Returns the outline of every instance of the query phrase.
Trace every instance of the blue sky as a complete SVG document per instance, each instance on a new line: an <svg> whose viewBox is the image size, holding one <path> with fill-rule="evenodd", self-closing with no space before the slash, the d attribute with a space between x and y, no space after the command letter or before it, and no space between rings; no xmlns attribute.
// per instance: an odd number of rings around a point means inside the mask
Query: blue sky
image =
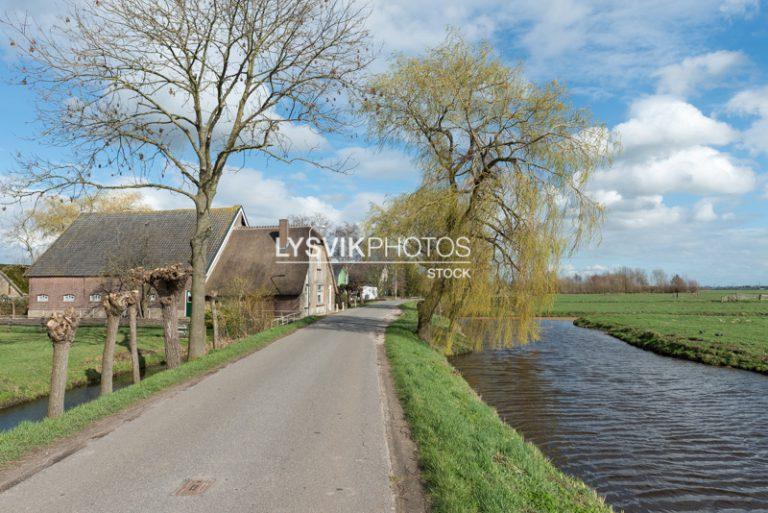
<svg viewBox="0 0 768 513"><path fill-rule="evenodd" d="M624 150L611 167L598 173L589 189L607 208L600 244L596 240L562 263L563 272L593 272L625 265L683 273L705 284L768 284L768 7L755 0L694 0L630 2L557 0L522 0L440 1L374 0L369 27L382 51L373 68L381 70L392 52L415 54L443 40L446 27L454 27L472 41L488 40L507 63L522 63L530 79L540 82L556 79L569 87L575 105L589 109L621 139ZM218 204L244 204L253 224L274 223L278 217L299 213L323 212L336 221L359 221L371 203L414 188L419 177L408 156L396 148L379 149L359 135L313 136L326 157L349 156L359 164L350 175L335 175L300 165L289 166L248 157L242 170L223 179ZM0 85L0 173L12 166L15 151L49 151L26 139L35 134L33 100L24 88L9 83ZM0 1L0 10L26 9L34 16L50 16L56 11L46 1ZM150 191L146 199L156 208L187 207L186 199ZM18 248L0 247L0 260L19 258ZM0 63L0 73L7 75L7 64Z"/></svg>

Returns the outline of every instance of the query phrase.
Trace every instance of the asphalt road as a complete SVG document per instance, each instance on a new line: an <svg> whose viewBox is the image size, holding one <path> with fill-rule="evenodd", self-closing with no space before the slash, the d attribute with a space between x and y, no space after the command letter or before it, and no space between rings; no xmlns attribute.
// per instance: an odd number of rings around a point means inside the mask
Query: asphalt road
<svg viewBox="0 0 768 513"><path fill-rule="evenodd" d="M391 303L356 309L329 317L295 333L223 369L191 387L158 402L134 420L123 424L106 436L89 442L85 448L0 494L0 512L72 513L101 512L293 512L298 513L325 512L377 513L394 511L395 500L390 485L390 465L377 363L377 338L397 310ZM187 479L204 481L210 486L200 495L179 496L175 494Z"/></svg>

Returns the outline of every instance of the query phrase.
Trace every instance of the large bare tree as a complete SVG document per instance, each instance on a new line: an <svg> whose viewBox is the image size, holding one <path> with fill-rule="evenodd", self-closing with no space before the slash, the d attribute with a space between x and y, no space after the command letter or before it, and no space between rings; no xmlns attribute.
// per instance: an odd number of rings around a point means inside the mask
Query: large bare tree
<svg viewBox="0 0 768 513"><path fill-rule="evenodd" d="M221 179L235 155L254 154L287 162L301 160L336 169L344 163L329 164L314 151L321 131L338 131L346 122L341 100L368 62L365 9L348 0L105 0L82 3L70 0L70 11L51 26L41 26L25 17L5 18L12 46L20 52L17 81L38 93L38 114L43 142L64 148L54 161L37 156L24 156L19 171L5 186L15 199L48 193L76 196L92 189L154 188L184 195L193 202L197 225L191 240L192 298L190 358L196 358L205 352L204 312L206 256L211 224L210 211Z"/></svg>

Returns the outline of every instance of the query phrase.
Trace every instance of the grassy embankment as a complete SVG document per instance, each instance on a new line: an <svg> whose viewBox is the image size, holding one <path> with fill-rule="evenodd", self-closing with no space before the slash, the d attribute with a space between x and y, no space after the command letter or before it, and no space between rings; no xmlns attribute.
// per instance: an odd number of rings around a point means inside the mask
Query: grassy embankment
<svg viewBox="0 0 768 513"><path fill-rule="evenodd" d="M520 435L502 421L491 407L483 403L445 358L419 339L415 333L415 307L411 304L404 307L404 315L387 329L386 346L398 392L418 448L422 472L432 504L435 513L508 512L595 513L612 511L594 491L583 483L560 472L532 444L526 443Z"/></svg>
<svg viewBox="0 0 768 513"><path fill-rule="evenodd" d="M768 301L754 300L722 303L720 298L734 291L702 291L699 295L681 294L678 299L672 294L578 294L558 296L553 307L546 315L576 317L575 325L598 329L638 347L662 354L713 365L724 365L768 374Z"/></svg>
<svg viewBox="0 0 768 513"><path fill-rule="evenodd" d="M0 408L46 396L49 394L52 359L52 345L47 336L39 327L27 326L0 326ZM67 388L69 389L100 380L101 359L105 337L105 327L81 327L77 333L76 341L70 349ZM140 328L138 344L143 364L147 366L157 365L164 361L163 337L161 328ZM131 367L127 328L121 328L115 355L114 373L119 374L130 372Z"/></svg>
<svg viewBox="0 0 768 513"><path fill-rule="evenodd" d="M313 322L316 318L305 318L290 324L273 328L246 338L191 362L186 363L178 368L154 374L137 385L132 385L105 396L66 411L61 417L37 422L24 422L12 430L0 433L0 469L18 459L28 452L75 434L95 421L120 411L165 389L197 377L264 347L271 342Z"/></svg>

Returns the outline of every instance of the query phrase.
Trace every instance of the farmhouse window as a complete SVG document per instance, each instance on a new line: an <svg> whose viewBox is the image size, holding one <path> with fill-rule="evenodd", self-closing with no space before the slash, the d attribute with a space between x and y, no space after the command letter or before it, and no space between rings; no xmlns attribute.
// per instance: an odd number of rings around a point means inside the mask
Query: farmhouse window
<svg viewBox="0 0 768 513"><path fill-rule="evenodd" d="M318 283L317 288L317 304L319 305L323 304L323 285Z"/></svg>
<svg viewBox="0 0 768 513"><path fill-rule="evenodd" d="M95 293L90 295L90 302L100 302L101 300L101 294L97 293Z"/></svg>
<svg viewBox="0 0 768 513"><path fill-rule="evenodd" d="M48 298L49 299L47 295L42 294L37 296L37 301L40 302L48 302Z"/></svg>
<svg viewBox="0 0 768 513"><path fill-rule="evenodd" d="M75 300L75 295L71 294L67 294L63 296L63 302L74 302Z"/></svg>

